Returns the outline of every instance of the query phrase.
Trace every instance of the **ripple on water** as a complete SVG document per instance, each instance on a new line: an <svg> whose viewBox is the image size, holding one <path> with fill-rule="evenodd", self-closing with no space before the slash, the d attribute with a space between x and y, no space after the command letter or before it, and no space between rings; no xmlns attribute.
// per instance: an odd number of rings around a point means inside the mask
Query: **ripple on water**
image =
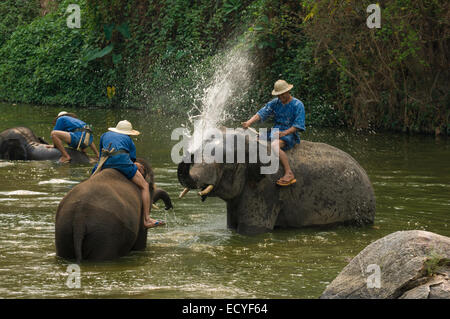
<svg viewBox="0 0 450 319"><path fill-rule="evenodd" d="M14 191L0 192L0 195L9 196L23 196L40 195L48 195L48 193L40 192L25 190L16 190Z"/></svg>
<svg viewBox="0 0 450 319"><path fill-rule="evenodd" d="M15 165L13 164L15 163L3 161L0 161L0 168L11 166Z"/></svg>
<svg viewBox="0 0 450 319"><path fill-rule="evenodd" d="M51 179L47 181L42 181L38 182L38 185L55 184L78 184L79 182L80 181L75 181L63 179Z"/></svg>

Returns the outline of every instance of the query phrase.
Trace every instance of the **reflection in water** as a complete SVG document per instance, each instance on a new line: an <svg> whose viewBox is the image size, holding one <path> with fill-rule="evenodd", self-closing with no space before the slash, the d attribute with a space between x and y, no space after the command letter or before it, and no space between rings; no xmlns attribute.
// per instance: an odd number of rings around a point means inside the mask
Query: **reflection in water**
<svg viewBox="0 0 450 319"><path fill-rule="evenodd" d="M170 132L185 120L154 115L142 111L93 109L74 111L94 125L96 144L101 134L120 120L127 119L143 134L136 139L138 155L149 159L155 171L156 183L171 194L175 210L155 210L151 215L168 221L168 225L150 230L147 249L112 262L81 264L81 289L69 289L66 285L68 262L55 257L54 236L54 219L58 203L73 186L87 178L91 167L87 165L62 165L51 162L0 162L0 297L14 298L63 297L208 298L316 298L354 256L372 241L398 230L422 229L450 236L450 174L448 167L450 144L447 139L437 140L431 137L388 134L366 134L334 129L310 129L302 136L308 140L325 142L347 151L366 169L374 186L377 199L377 212L374 226L361 228L339 227L324 229L278 230L272 233L249 237L240 235L226 228L226 208L223 201L209 197L204 204L193 192L180 201L177 197L181 188L177 180L176 165L170 160L170 148L178 141L170 141ZM52 119L61 109L52 108L0 105L0 113L3 117L1 130L18 125L27 125L39 135L49 139Z"/></svg>

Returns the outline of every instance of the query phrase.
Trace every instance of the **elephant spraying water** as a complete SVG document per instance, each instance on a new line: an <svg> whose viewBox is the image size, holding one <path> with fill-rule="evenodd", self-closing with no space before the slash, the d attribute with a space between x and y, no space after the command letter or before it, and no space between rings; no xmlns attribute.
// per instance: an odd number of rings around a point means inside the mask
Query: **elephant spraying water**
<svg viewBox="0 0 450 319"><path fill-rule="evenodd" d="M276 182L283 174L281 166L274 174L261 174L262 162L229 163L225 161L221 163L193 162L194 154L186 154L185 160L178 165L178 180L186 188L180 196L184 196L190 189L200 189L199 195L205 200L209 196L217 196L227 203L227 223L229 228L235 229L242 234L255 234L271 231L277 227L291 227L296 228L337 224L350 224L361 225L373 223L375 214L375 195L370 181L364 169L348 154L328 144L304 141L287 152L290 164L297 178L297 183L287 188L277 187ZM239 133L226 135L222 144L215 141L206 141L205 144L214 143L220 148L226 148L232 144L236 152L236 144L224 142L228 139L236 139ZM267 143L257 140L258 147L269 147ZM246 137L247 144L252 137ZM221 150L224 154L230 150Z"/></svg>

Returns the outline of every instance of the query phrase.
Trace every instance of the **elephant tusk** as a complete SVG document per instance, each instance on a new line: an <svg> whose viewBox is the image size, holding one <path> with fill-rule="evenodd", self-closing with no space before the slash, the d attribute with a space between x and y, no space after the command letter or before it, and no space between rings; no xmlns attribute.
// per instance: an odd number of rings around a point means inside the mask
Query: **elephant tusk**
<svg viewBox="0 0 450 319"><path fill-rule="evenodd" d="M159 209L159 208L156 204L152 204L152 208L155 209Z"/></svg>
<svg viewBox="0 0 450 319"><path fill-rule="evenodd" d="M184 197L190 190L189 188L185 188L180 194L179 197L180 199Z"/></svg>
<svg viewBox="0 0 450 319"><path fill-rule="evenodd" d="M210 193L214 187L214 185L210 185L207 187L202 191L197 194L201 196L202 196L206 195Z"/></svg>

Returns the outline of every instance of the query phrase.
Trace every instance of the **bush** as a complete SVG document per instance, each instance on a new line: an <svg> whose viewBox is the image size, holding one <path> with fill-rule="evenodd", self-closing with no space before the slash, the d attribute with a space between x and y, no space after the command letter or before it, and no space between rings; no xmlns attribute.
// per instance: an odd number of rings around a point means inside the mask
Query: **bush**
<svg viewBox="0 0 450 319"><path fill-rule="evenodd" d="M106 96L105 69L99 62L94 62L88 65L84 64L82 59L86 52L95 42L94 35L85 19L81 29L69 29L66 24L66 16L65 11L68 4L75 1L62 1L59 9L42 17L37 18L28 24L19 26L0 49L0 100L40 104L68 104L84 106L97 105L104 105L108 103ZM79 1L80 5L84 6L84 1Z"/></svg>
<svg viewBox="0 0 450 319"><path fill-rule="evenodd" d="M345 116L345 121L350 125L357 128L377 128L418 132L438 133L448 131L450 114L448 93L450 74L448 49L450 32L448 21L450 5L448 1L424 0L392 0L380 1L381 13L381 29L368 29L366 25L366 8L373 1L354 1L342 0L330 2L323 0L318 1L306 1L312 18L305 25L306 34L317 44L317 55L322 65L336 71L337 95L334 104Z"/></svg>
<svg viewBox="0 0 450 319"><path fill-rule="evenodd" d="M6 42L18 26L25 25L29 23L36 17L39 15L39 9L40 5L39 0L2 0L0 3L0 47Z"/></svg>
<svg viewBox="0 0 450 319"><path fill-rule="evenodd" d="M448 22L450 2L431 0L380 0L382 11L382 29L368 29L366 25L367 7L372 1L340 0L335 1L319 0L217 0L164 0L79 0L82 10L82 30L68 29L65 25L65 8L76 1L62 1L57 10L42 17L36 17L36 7L32 5L13 12L0 21L0 99L32 103L91 105L120 105L124 107L148 107L183 113L199 103L199 97L220 60L232 46L248 52L254 65L252 82L241 99L230 101L236 117L246 118L272 98L270 92L274 82L281 77L294 85L293 94L305 103L307 124L326 126L346 125L356 128L402 130L412 132L449 133L450 102L448 92L450 74L448 50L449 33ZM110 84L116 88L116 95L111 101L106 98L106 87ZM9 0L0 5L0 13L16 4L22 0Z"/></svg>

